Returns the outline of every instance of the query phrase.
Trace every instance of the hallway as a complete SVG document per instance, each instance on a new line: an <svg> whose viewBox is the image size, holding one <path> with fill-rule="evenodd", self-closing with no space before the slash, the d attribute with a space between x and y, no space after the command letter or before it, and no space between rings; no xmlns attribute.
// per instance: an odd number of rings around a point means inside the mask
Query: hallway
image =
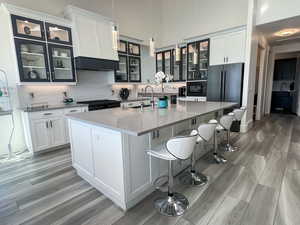
<svg viewBox="0 0 300 225"><path fill-rule="evenodd" d="M217 225L300 225L299 213L300 209L300 119L294 116L274 114L270 117L256 123L253 129L245 134L238 135L233 138L235 145L240 146L241 150L234 153L225 153L229 163L223 165L211 164L209 155L205 155L197 164L198 168L210 177L209 184L204 187L187 187L177 183L175 190L186 195L190 202L190 208L182 217L170 218L159 215L153 207L153 199L162 193L154 192L134 208L125 213L118 208L109 200L76 175L75 171L71 166L71 158L69 150L64 150L50 153L10 165L0 165L0 225L14 225L18 224L35 225L74 225L78 224L93 225Z"/></svg>

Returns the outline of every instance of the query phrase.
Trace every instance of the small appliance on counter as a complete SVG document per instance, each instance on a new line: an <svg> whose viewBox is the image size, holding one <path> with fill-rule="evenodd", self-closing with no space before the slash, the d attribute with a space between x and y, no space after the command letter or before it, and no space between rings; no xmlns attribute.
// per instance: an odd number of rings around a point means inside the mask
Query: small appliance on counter
<svg viewBox="0 0 300 225"><path fill-rule="evenodd" d="M178 96L181 97L186 97L186 86L181 86L183 87L179 87L178 90Z"/></svg>
<svg viewBox="0 0 300 225"><path fill-rule="evenodd" d="M166 95L165 97L159 98L158 105L159 108L167 108L168 106L168 98Z"/></svg>
<svg viewBox="0 0 300 225"><path fill-rule="evenodd" d="M130 92L128 88L121 88L119 92L119 96L123 101L128 99Z"/></svg>
<svg viewBox="0 0 300 225"><path fill-rule="evenodd" d="M74 102L73 98L71 98L67 96L67 92L63 92L63 97L64 95L63 102L65 104L69 104Z"/></svg>

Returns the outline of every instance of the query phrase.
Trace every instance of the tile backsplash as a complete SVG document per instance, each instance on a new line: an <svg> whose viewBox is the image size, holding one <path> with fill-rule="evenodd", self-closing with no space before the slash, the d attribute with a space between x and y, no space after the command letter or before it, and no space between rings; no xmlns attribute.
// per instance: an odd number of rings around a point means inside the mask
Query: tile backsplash
<svg viewBox="0 0 300 225"><path fill-rule="evenodd" d="M147 84L122 84L118 83L114 84L114 76L113 72L102 72L80 71L78 74L78 84L73 86L18 86L18 91L20 102L20 107L25 107L31 105L36 105L45 104L52 105L61 104L64 96L62 92L67 92L68 97L72 98L76 101L90 100L97 99L119 99L119 90L122 88L127 88L130 90L130 94L129 98L133 99L137 97L137 93L143 92ZM164 91L170 93L178 93L178 87L185 85L183 83L172 83L168 84L164 84ZM155 92L161 92L161 85L152 85Z"/></svg>

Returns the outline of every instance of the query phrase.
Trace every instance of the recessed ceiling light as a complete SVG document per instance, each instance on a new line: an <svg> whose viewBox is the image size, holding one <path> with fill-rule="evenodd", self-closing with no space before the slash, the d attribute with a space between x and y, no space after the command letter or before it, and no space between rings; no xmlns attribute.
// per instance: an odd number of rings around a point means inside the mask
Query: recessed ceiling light
<svg viewBox="0 0 300 225"><path fill-rule="evenodd" d="M286 29L279 31L274 34L276 36L282 37L286 37L296 34L294 33L298 33L300 30L295 28L291 28L293 29Z"/></svg>

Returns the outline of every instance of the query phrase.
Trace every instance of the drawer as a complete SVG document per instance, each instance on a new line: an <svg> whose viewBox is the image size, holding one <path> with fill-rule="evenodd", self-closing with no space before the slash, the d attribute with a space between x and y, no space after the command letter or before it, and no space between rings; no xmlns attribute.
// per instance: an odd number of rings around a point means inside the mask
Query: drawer
<svg viewBox="0 0 300 225"><path fill-rule="evenodd" d="M76 107L72 108L69 108L64 110L64 114L67 115L65 114L70 114L84 112L84 108L82 107Z"/></svg>
<svg viewBox="0 0 300 225"><path fill-rule="evenodd" d="M64 111L62 110L48 110L48 111L32 112L29 113L29 118L32 119L41 119L53 117L62 116L64 115Z"/></svg>

